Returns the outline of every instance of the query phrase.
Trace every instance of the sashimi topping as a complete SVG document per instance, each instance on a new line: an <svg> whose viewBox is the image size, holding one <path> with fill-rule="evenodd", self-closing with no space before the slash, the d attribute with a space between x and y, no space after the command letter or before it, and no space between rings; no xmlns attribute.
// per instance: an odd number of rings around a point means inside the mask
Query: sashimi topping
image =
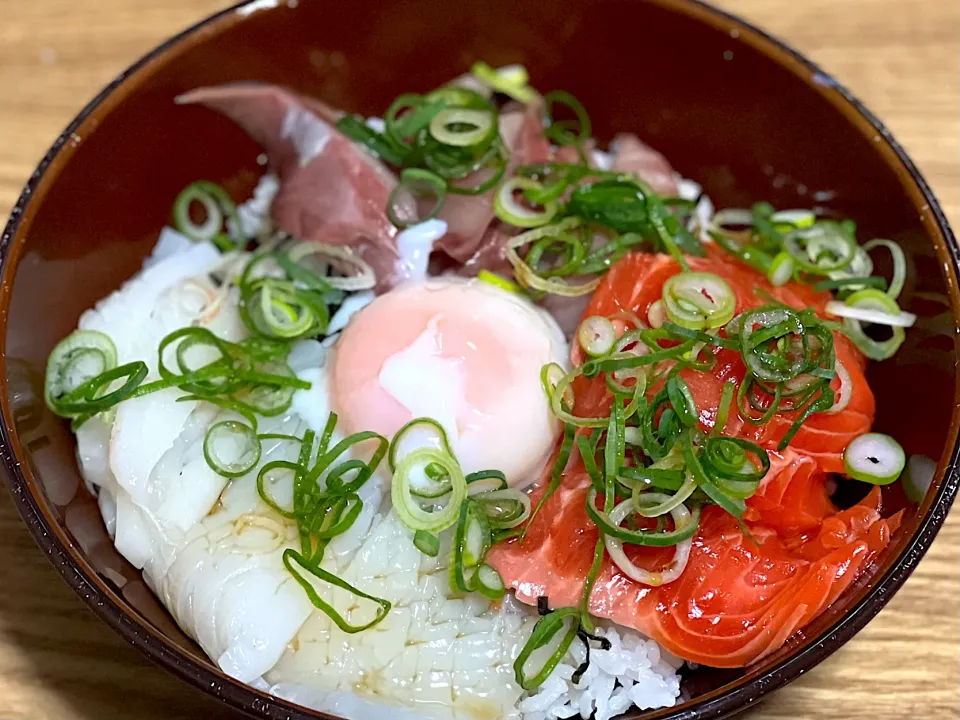
<svg viewBox="0 0 960 720"><path fill-rule="evenodd" d="M875 476L863 471L854 477L880 483L902 470L902 452L892 439L868 440L874 401L862 374L863 358L817 311L823 312L827 299L794 282L775 285L711 247L704 258L630 254L609 270L588 306L573 354L573 370L548 366L542 378L554 412L567 426L566 437L534 497L532 518L516 538L493 549L489 560L520 599L580 613L579 622L588 628L591 614L636 628L688 660L724 667L748 664L769 654L834 600L887 543L899 520L881 518L878 489L859 505L841 512L831 503L826 472L843 472L845 449L848 467L878 467ZM658 328L648 329L642 318L655 319Z"/></svg>

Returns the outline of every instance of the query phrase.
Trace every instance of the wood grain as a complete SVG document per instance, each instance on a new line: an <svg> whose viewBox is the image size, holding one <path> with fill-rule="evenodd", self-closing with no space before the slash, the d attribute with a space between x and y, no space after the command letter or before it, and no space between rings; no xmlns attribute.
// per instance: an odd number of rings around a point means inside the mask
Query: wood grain
<svg viewBox="0 0 960 720"><path fill-rule="evenodd" d="M33 543L6 493L0 493L0 555L5 559L0 597L0 717L4 720L169 720L202 717L212 719L237 717L145 660L92 615L58 576ZM960 131L960 3L950 0L910 3L892 0L722 0L721 5L785 39L825 67L858 95L888 124L931 182L955 227L960 227ZM213 0L0 0L0 215L5 215L40 156L73 115L106 83L141 54L183 27L227 4ZM915 574L877 619L832 658L743 717L753 720L898 720L905 715L926 720L960 718L960 628L958 602L960 558L960 514L954 513Z"/></svg>

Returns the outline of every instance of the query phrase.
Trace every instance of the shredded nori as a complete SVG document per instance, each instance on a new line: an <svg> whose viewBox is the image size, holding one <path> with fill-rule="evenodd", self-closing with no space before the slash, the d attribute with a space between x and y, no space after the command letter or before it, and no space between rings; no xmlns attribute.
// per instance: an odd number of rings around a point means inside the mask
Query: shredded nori
<svg viewBox="0 0 960 720"><path fill-rule="evenodd" d="M584 662L576 669L571 678L572 684L577 684L589 667L590 661L591 641L597 642L603 650L609 650L611 646L610 641L606 638L590 634L582 626L578 629L577 636L584 644L586 655Z"/></svg>
<svg viewBox="0 0 960 720"><path fill-rule="evenodd" d="M549 607L549 601L548 597L544 596L539 596L537 600L537 607L539 615L544 616L552 612Z"/></svg>

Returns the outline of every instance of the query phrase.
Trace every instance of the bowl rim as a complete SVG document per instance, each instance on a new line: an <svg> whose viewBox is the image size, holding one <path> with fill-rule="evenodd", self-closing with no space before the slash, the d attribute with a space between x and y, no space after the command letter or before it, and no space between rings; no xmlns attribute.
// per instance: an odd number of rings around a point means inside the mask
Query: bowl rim
<svg viewBox="0 0 960 720"><path fill-rule="evenodd" d="M45 508L30 491L29 482L13 449L5 399L0 426L0 458L4 477L18 510L38 545L67 582L94 613L157 664L236 709L254 717L311 720L336 717L311 710L253 688L193 659L150 625L128 613L98 583L82 562L77 562ZM949 433L953 446L943 470L943 479L935 496L925 501L928 505L911 539L882 575L874 577L858 603L811 642L756 677L736 679L679 706L643 714L651 720L707 720L723 718L747 708L804 673L829 656L875 617L916 568L944 521L960 485L960 403L956 403ZM877 117L845 87L794 48L734 14L699 0L645 0L718 28L736 27L739 32L732 37L749 43L782 67L788 63L810 74L824 96L852 122L858 118L866 122L886 144L926 204L935 228L943 236L947 275L952 275L951 296L954 323L960 322L960 302L956 279L960 272L960 247L932 190L909 156ZM0 238L0 276L5 273L28 207L49 168L78 127L93 113L116 98L115 91L169 51L190 40L194 41L262 10L275 10L287 4L282 0L243 0L196 22L143 55L108 84L72 119L35 168L17 201ZM6 330L6 314L0 324Z"/></svg>

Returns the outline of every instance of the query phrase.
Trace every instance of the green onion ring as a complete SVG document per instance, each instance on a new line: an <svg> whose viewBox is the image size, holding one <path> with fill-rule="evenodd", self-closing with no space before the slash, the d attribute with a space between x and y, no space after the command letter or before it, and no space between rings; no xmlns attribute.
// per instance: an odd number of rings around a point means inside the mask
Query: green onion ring
<svg viewBox="0 0 960 720"><path fill-rule="evenodd" d="M416 548L429 557L437 557L440 549L440 541L437 535L423 530L419 530L415 532L413 542Z"/></svg>
<svg viewBox="0 0 960 720"><path fill-rule="evenodd" d="M57 415L62 415L57 406L61 398L102 373L116 367L117 359L116 346L108 336L98 331L77 330L56 345L47 360L44 395L47 407ZM88 363L92 363L95 367L87 367Z"/></svg>
<svg viewBox="0 0 960 720"><path fill-rule="evenodd" d="M447 191L447 182L436 174L428 170L417 168L406 168L401 173L400 180L389 196L387 204L387 215L390 222L399 228L404 228L416 223L425 222L437 216L443 207ZM429 212L414 220L408 220L400 216L396 211L400 194L409 191L414 197L426 195L434 198L434 203Z"/></svg>
<svg viewBox="0 0 960 720"><path fill-rule="evenodd" d="M733 317L736 309L736 297L727 282L712 273L684 272L673 276L664 283L662 297L665 311L670 320L680 326L698 330L723 326Z"/></svg>
<svg viewBox="0 0 960 720"><path fill-rule="evenodd" d="M561 608L543 616L537 622L529 638L521 650L514 663L515 682L522 688L531 691L543 684L563 658L576 638L580 625L580 611L576 608ZM559 634L559 640L543 664L532 676L526 672L527 661L533 653L546 647Z"/></svg>
<svg viewBox="0 0 960 720"><path fill-rule="evenodd" d="M497 130L496 117L491 111L462 108L446 108L434 115L429 124L429 132L435 140L445 145L464 148L478 146L495 137ZM450 129L458 126L467 126L467 129Z"/></svg>
<svg viewBox="0 0 960 720"><path fill-rule="evenodd" d="M431 448L419 448L404 457L397 465L394 473L391 491L393 506L402 522L412 530L424 530L435 534L456 522L460 509L467 497L467 485L459 465L450 454ZM411 494L410 489L411 474L417 466L435 463L445 470L448 476L451 488L446 504L436 512L427 512Z"/></svg>
<svg viewBox="0 0 960 720"><path fill-rule="evenodd" d="M312 604L326 614L337 626L342 631L349 634L357 633L377 625L386 617L392 607L392 603L385 599L375 597L360 590L339 577L325 570L315 563L311 563L299 553L291 549L286 549L282 557L284 566L305 591ZM368 600L376 604L378 608L373 619L362 625L354 625L350 623L334 609L332 605L323 600L315 589L312 581L300 574L294 565L298 566L317 579L353 594L358 598Z"/></svg>
<svg viewBox="0 0 960 720"><path fill-rule="evenodd" d="M673 506L668 513L674 518L675 528L674 533L684 534L692 527L690 536L674 544L675 552L674 558L668 568L662 571L652 572L637 566L629 559L623 549L623 541L610 534L603 535L606 549L615 565L626 575L636 581L649 586L658 586L672 582L679 578L685 569L692 549L693 537L700 518L692 513L680 502ZM637 510L636 496L622 502L611 510L608 516L610 521L618 527L629 515ZM663 507L672 504L674 499L658 493L647 493L647 498ZM689 486L691 494L696 485L692 481Z"/></svg>
<svg viewBox="0 0 960 720"><path fill-rule="evenodd" d="M541 211L533 210L518 203L514 197L515 192L529 190L535 191L542 189L542 185L534 180L522 177L513 177L503 182L498 189L494 196L494 210L497 217L505 222L518 227L531 228L543 226L550 222L558 212L558 205L556 201L543 202Z"/></svg>
<svg viewBox="0 0 960 720"><path fill-rule="evenodd" d="M558 90L546 93L543 98L544 124L544 135L556 144L561 146L574 145L584 142L592 136L592 128L590 118L581 102L569 92ZM575 116L576 121L559 121L555 119L554 107L563 105L570 109Z"/></svg>
<svg viewBox="0 0 960 720"><path fill-rule="evenodd" d="M174 226L181 233L196 242L211 241L223 231L225 220L233 221L227 225L232 234L241 232L238 218L236 205L225 190L215 183L207 181L197 181L189 185L181 191L174 202L173 211ZM198 202L204 207L206 219L200 226L193 222L190 216L190 207L193 202Z"/></svg>
<svg viewBox="0 0 960 720"><path fill-rule="evenodd" d="M812 273L822 275L841 270L851 264L857 252L857 246L852 236L843 229L840 224L828 221L821 221L811 226L797 228L787 233L783 238L783 248L802 270Z"/></svg>
<svg viewBox="0 0 960 720"><path fill-rule="evenodd" d="M219 422L211 426L205 436L203 447L204 456L210 468L223 477L234 478L243 476L259 464L261 453L261 445L254 429L241 422L229 420ZM234 460L228 460L221 457L217 445L232 439L241 443L241 447Z"/></svg>
<svg viewBox="0 0 960 720"><path fill-rule="evenodd" d="M847 474L853 479L877 485L885 485L893 482L901 475L906 463L905 454L902 447L891 436L878 433L866 433L853 439L844 451L844 464Z"/></svg>

